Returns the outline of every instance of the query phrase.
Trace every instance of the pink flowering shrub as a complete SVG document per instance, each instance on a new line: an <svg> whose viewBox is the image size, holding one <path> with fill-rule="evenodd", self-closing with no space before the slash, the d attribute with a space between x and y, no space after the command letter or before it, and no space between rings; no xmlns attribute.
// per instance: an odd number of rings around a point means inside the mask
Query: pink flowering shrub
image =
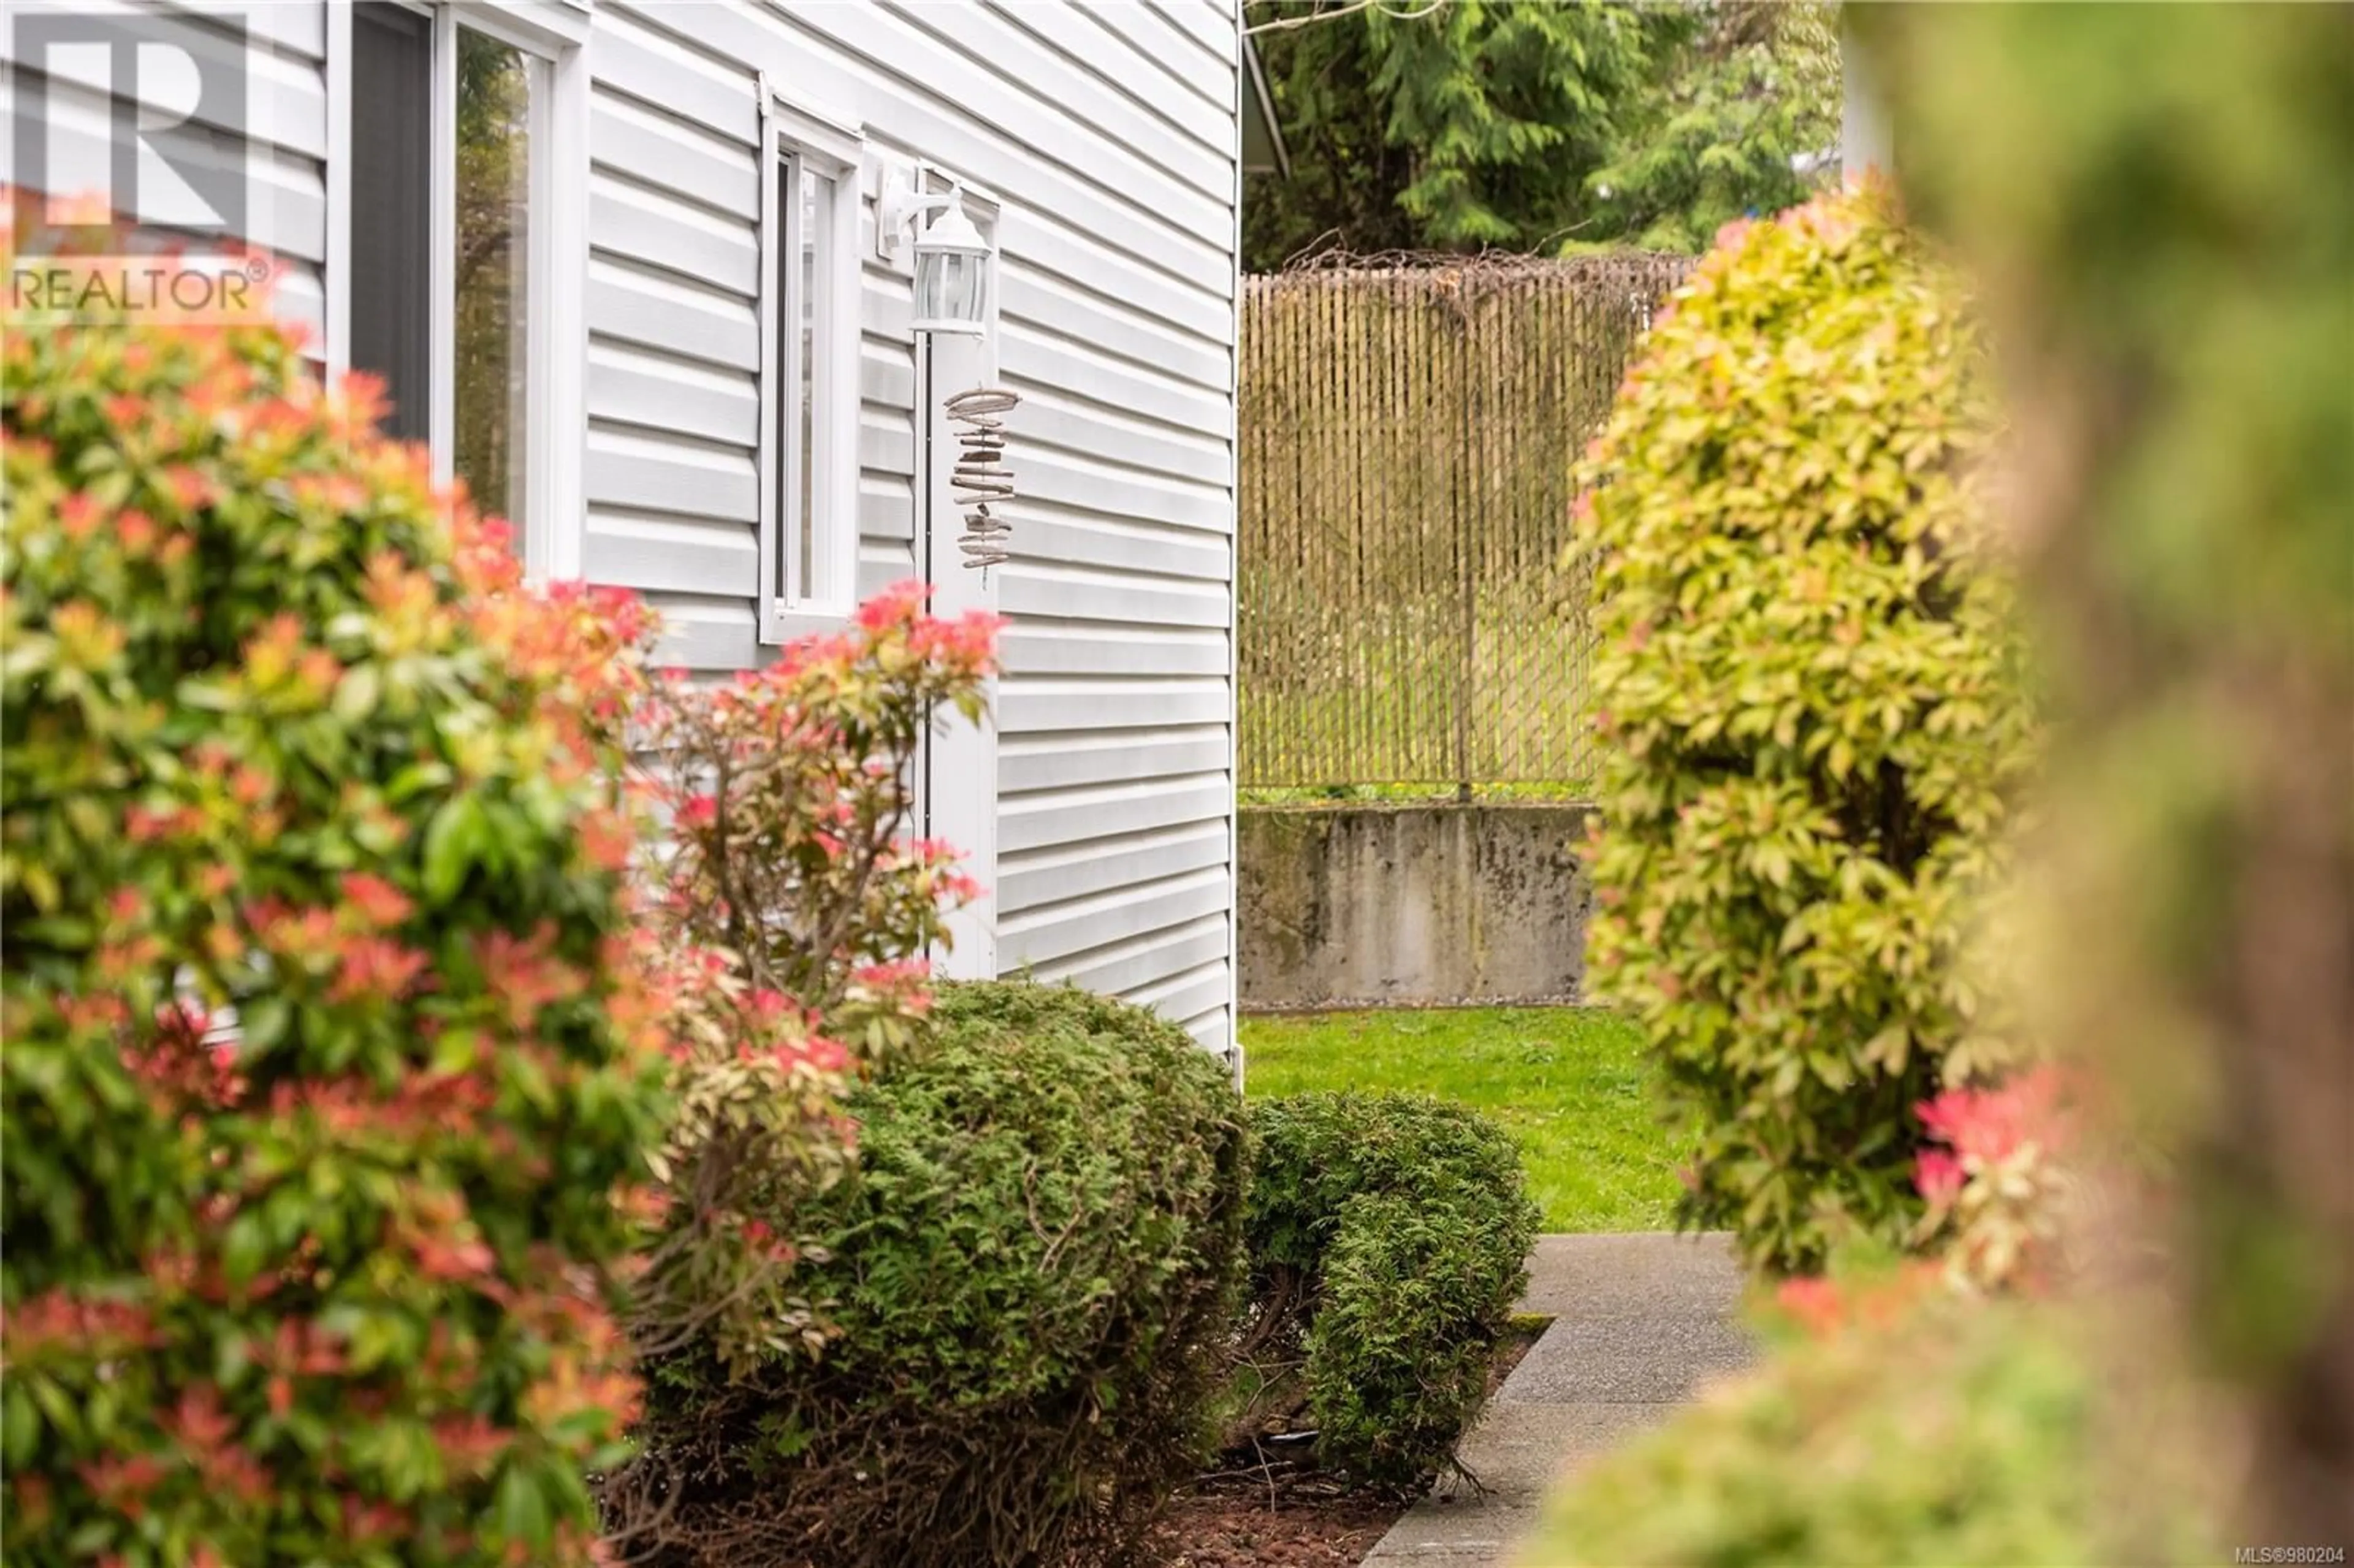
<svg viewBox="0 0 2354 1568"><path fill-rule="evenodd" d="M857 1137L843 1099L867 1074L920 1044L931 1000L926 952L946 939L945 916L978 891L947 845L909 836L912 760L930 714L946 707L977 717L993 658L994 618L935 619L924 611L922 584L902 583L864 606L845 632L799 642L769 666L717 687L670 680L640 713L640 742L657 761L642 782L669 832L648 870L660 891L646 914L661 945L673 955L668 1012L674 1113L652 1161L659 1182L646 1213L653 1226L636 1285L631 1331L648 1367L708 1370L718 1386L778 1356L806 1361L830 1334L821 1306L794 1291L795 1268L809 1244L798 1226L805 1200L831 1187L854 1163ZM605 1477L601 1489L610 1533L632 1554L670 1538L667 1490L642 1458ZM669 1455L710 1419L700 1398L653 1402L637 1435L641 1454Z"/></svg>
<svg viewBox="0 0 2354 1568"><path fill-rule="evenodd" d="M0 551L0 914L7 934L0 970L1 1445L12 1564L584 1564L598 1557L588 1472L613 1454L639 1403L619 1306L644 1149L660 1134L663 998L639 933L619 725L642 696L643 616L627 600L578 589L526 595L504 529L432 485L422 453L377 440L367 387L322 388L279 331L112 324L8 334L0 400L6 523Z"/></svg>
<svg viewBox="0 0 2354 1568"><path fill-rule="evenodd" d="M1915 1110L1935 1146L1916 1156L1914 1181L1927 1206L1913 1237L1917 1247L1942 1255L1942 1271L1948 1283L1967 1292L2041 1287L2051 1273L2066 1187L2062 1160L2074 1139L2074 1113L2066 1079L2058 1068L2044 1064L1991 1087L1948 1089Z"/></svg>

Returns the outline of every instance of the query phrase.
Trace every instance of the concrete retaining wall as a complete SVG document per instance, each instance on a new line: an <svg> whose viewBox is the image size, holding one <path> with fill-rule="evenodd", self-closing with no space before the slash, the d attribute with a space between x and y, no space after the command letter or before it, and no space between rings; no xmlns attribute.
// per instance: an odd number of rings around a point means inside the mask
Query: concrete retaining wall
<svg viewBox="0 0 2354 1568"><path fill-rule="evenodd" d="M1589 808L1550 804L1420 804L1408 806L1246 807L1240 814L1240 999L1245 1009L1277 1010L1363 1006L1558 1002L1578 998L1589 891L1575 852Z"/></svg>

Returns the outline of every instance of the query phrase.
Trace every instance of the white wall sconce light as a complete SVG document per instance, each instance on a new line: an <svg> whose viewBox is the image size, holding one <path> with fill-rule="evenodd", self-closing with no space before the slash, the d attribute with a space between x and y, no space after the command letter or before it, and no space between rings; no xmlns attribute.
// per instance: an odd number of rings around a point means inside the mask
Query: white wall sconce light
<svg viewBox="0 0 2354 1568"><path fill-rule="evenodd" d="M964 210L962 186L954 183L947 192L924 192L909 186L893 190L884 205L877 236L885 255L895 252L906 229L922 225L914 243L914 331L980 335L987 330L994 248Z"/></svg>
<svg viewBox="0 0 2354 1568"><path fill-rule="evenodd" d="M984 330L992 250L963 209L960 193L951 191L945 209L928 224L915 244L915 329L980 334Z"/></svg>

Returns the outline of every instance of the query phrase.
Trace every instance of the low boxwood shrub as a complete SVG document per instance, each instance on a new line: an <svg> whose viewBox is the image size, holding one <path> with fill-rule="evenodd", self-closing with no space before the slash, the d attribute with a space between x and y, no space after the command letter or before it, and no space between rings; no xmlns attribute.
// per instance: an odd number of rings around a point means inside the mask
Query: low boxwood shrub
<svg viewBox="0 0 2354 1568"><path fill-rule="evenodd" d="M1526 1279L1525 1261L1538 1224L1515 1147L1499 1126L1472 1109L1417 1095L1327 1092L1271 1098L1252 1107L1255 1163L1248 1213L1252 1300L1238 1358L1246 1384L1245 1424L1303 1393L1320 1462L1375 1485L1417 1486L1451 1463L1457 1443L1483 1403L1490 1367Z"/></svg>
<svg viewBox="0 0 2354 1568"><path fill-rule="evenodd" d="M706 1359L677 1358L652 1369L647 1480L678 1489L670 1536L677 1563L745 1568L771 1563L1003 1565L1120 1561L1162 1493L1199 1458L1240 1281L1246 1128L1226 1068L1177 1028L1142 1011L1069 989L993 982L943 987L929 1048L856 1091L845 1104L861 1126L857 1172L789 1217L813 1244L795 1284L823 1304L836 1332L817 1355L776 1354L732 1382Z"/></svg>
<svg viewBox="0 0 2354 1568"><path fill-rule="evenodd" d="M423 452L377 440L366 388L325 389L278 331L111 323L9 331L0 368L5 527L0 541L0 1214L9 1563L164 1565L588 1563L597 1548L587 1471L620 1440L638 1394L615 1310L634 1229L624 1208L662 1114L656 1003L633 945L619 718L641 688L635 607L578 590L527 594L504 530L434 487Z"/></svg>
<svg viewBox="0 0 2354 1568"><path fill-rule="evenodd" d="M1913 1107L2009 1060L1963 958L2031 748L2008 577L1986 539L1974 469L1990 432L1974 338L1957 292L1920 246L1866 194L1829 197L1725 238L1658 323L1584 469L1579 546L1592 565L1598 778L1591 970L1597 993L1639 1022L1699 1139L1685 1219L1734 1231L1754 1266L1805 1272L1843 1237L1900 1241L1919 1224L1913 1163L1928 1140Z"/></svg>

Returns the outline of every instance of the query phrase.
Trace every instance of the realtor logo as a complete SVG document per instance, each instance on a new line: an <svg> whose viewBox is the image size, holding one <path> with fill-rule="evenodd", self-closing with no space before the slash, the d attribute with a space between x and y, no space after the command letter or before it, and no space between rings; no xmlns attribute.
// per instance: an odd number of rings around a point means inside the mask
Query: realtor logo
<svg viewBox="0 0 2354 1568"><path fill-rule="evenodd" d="M254 233L249 136L249 60L245 19L237 14L108 13L11 5L6 26L13 141L5 174L15 238L6 308L11 316L66 320L153 309L211 320L256 319L268 313L261 281L271 270L245 242Z"/></svg>
<svg viewBox="0 0 2354 1568"><path fill-rule="evenodd" d="M248 234L247 111L248 71L243 17L209 16L201 30L188 20L155 14L18 10L11 58L16 185L20 202L37 201L40 213L19 212L19 234L32 228L123 222L174 230L201 243Z"/></svg>

